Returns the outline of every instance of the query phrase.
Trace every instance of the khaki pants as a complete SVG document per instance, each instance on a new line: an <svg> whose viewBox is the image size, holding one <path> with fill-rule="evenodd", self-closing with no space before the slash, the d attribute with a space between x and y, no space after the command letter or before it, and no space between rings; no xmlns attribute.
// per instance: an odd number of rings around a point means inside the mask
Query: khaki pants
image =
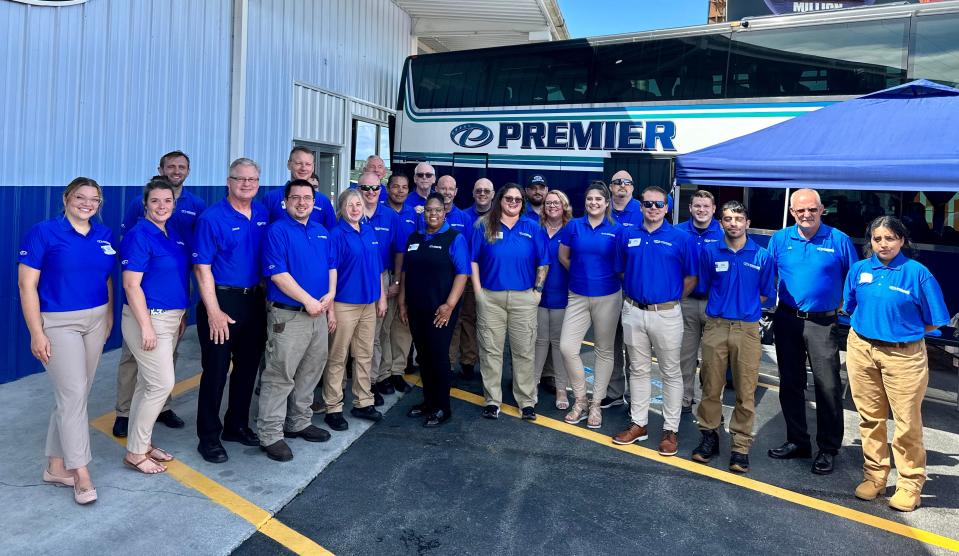
<svg viewBox="0 0 959 556"><path fill-rule="evenodd" d="M534 370L535 374L534 381L538 385L544 372L544 367L550 355L552 355L554 379L557 396L565 396L570 381L560 349L560 340L566 309L549 309L542 307L538 307L537 320L537 334L535 344Z"/></svg>
<svg viewBox="0 0 959 556"><path fill-rule="evenodd" d="M314 391L320 380L327 361L328 345L327 314L313 317L305 312L270 307L267 316L266 366L261 375L257 430L261 445L268 446L283 439L283 431L299 432L311 424L313 412L310 407L314 399Z"/></svg>
<svg viewBox="0 0 959 556"><path fill-rule="evenodd" d="M683 330L680 354L680 365L683 382L683 391L682 402L683 406L690 406L695 402L695 388L694 383L699 357L699 351L706 319L705 310L707 300L688 297L681 301L683 317Z"/></svg>
<svg viewBox="0 0 959 556"><path fill-rule="evenodd" d="M177 342L180 322L185 310L172 310L157 314L151 314L150 318L157 338L156 347L151 351L142 350L142 330L129 305L124 305L121 320L121 328L124 339L136 362L137 373L136 384L129 411L130 420L127 442L127 450L134 454L146 454L152 446L152 432L158 416L168 399L175 383L174 352Z"/></svg>
<svg viewBox="0 0 959 556"><path fill-rule="evenodd" d="M323 396L328 414L343 412L343 407L345 366L348 354L353 353L353 374L352 378L353 406L359 408L373 405L374 400L371 388L371 367L376 321L375 303L365 304L352 304L335 302L334 306L337 323L329 349L327 370L323 377Z"/></svg>
<svg viewBox="0 0 959 556"><path fill-rule="evenodd" d="M89 422L87 407L88 397L105 342L110 332L106 327L107 304L94 308L74 311L41 313L44 332L50 341L52 354L44 366L53 385L55 406L50 419L46 441L45 456L64 459L66 469L75 469L87 466L92 458L90 447Z"/></svg>
<svg viewBox="0 0 959 556"><path fill-rule="evenodd" d="M928 383L928 362L925 342L920 340L902 347L879 347L864 340L851 329L847 341L846 361L849 383L853 399L861 420L860 427L864 460L864 478L885 485L890 469L890 455L887 433L887 420L891 409L895 427L892 442L892 449L898 474L897 487L917 493L921 492L925 479L926 452L924 447L921 405Z"/></svg>
<svg viewBox="0 0 959 556"><path fill-rule="evenodd" d="M560 346L574 395L578 399L586 397L585 372L581 357L582 342L591 326L593 330L595 359L594 370L593 399L598 403L606 396L608 385L612 375L614 362L614 346L617 326L620 321L623 301L621 290L606 296L588 297L570 293L561 333Z"/></svg>
<svg viewBox="0 0 959 556"><path fill-rule="evenodd" d="M504 343L508 334L512 358L513 394L519 407L534 407L536 402L536 382L533 368L537 322L538 296L532 289L523 291L492 291L485 288L476 294L477 310L477 335L479 340L481 371L487 405L501 406L502 402L502 384Z"/></svg>
<svg viewBox="0 0 959 556"><path fill-rule="evenodd" d="M373 354L371 364L371 380L374 384L380 380L379 374L383 364L386 360L392 362L391 347L389 340L389 329L394 318L395 308L395 298L388 299L387 312L383 318L376 317L376 325L374 335ZM387 291L389 286L389 273L384 271L381 275L381 287L383 291Z"/></svg>
<svg viewBox="0 0 959 556"><path fill-rule="evenodd" d="M462 365L475 365L478 358L476 336L476 301L471 283L468 279L462 298L459 316L452 338L449 354L451 366L455 366L457 362Z"/></svg>
<svg viewBox="0 0 959 556"><path fill-rule="evenodd" d="M412 344L412 336L408 325L403 323L395 316L391 322L390 333L390 349L392 358L392 362L389 369L389 374L396 376L403 376L405 373Z"/></svg>
<svg viewBox="0 0 959 556"><path fill-rule="evenodd" d="M117 370L117 394L115 410L118 417L129 417L131 403L137 382L137 363L125 340L122 340L120 357ZM172 392L163 405L161 412L171 410ZM174 368L178 358L178 350L179 342L177 341L173 354Z"/></svg>
<svg viewBox="0 0 959 556"><path fill-rule="evenodd" d="M662 380L664 430L678 432L681 417L682 379L680 368L680 350L683 328L683 317L681 308L678 304L670 309L658 311L644 310L624 302L622 312L623 339L629 354L630 417L632 422L644 427L648 424L648 416L651 394L651 378L652 356L655 351Z"/></svg>
<svg viewBox="0 0 959 556"><path fill-rule="evenodd" d="M702 341L703 363L700 372L703 388L702 399L697 409L700 430L714 430L719 429L722 415L722 397L727 367L731 365L736 398L736 404L729 423L729 430L731 437L731 451L748 455L753 438L753 427L755 416L754 404L761 353L759 323L708 317Z"/></svg>

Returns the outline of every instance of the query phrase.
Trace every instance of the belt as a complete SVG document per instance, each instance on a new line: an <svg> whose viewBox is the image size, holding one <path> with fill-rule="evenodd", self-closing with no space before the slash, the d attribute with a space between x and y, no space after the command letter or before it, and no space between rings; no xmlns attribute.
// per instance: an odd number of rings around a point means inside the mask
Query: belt
<svg viewBox="0 0 959 556"><path fill-rule="evenodd" d="M656 311L663 311L671 309L675 307L679 304L679 301L671 301L655 304L648 304L640 303L628 297L624 297L626 302L633 306L643 310Z"/></svg>
<svg viewBox="0 0 959 556"><path fill-rule="evenodd" d="M693 299L702 300L707 300L708 298L708 294L699 294L691 293L688 297Z"/></svg>
<svg viewBox="0 0 959 556"><path fill-rule="evenodd" d="M838 311L834 310L821 312L810 312L802 311L796 308L783 304L779 304L776 311L780 310L804 320L809 319L836 317Z"/></svg>
<svg viewBox="0 0 959 556"><path fill-rule="evenodd" d="M246 287L241 287L225 285L216 285L215 288L216 290L245 295L253 293L257 291L260 286Z"/></svg>
<svg viewBox="0 0 959 556"><path fill-rule="evenodd" d="M272 307L290 311L299 312L304 312L306 311L305 307L301 306L295 306L273 301L275 302L270 303Z"/></svg>
<svg viewBox="0 0 959 556"><path fill-rule="evenodd" d="M901 348L910 347L923 340L918 340L910 342L890 342L882 340L873 339L857 334L859 338L874 346L881 347Z"/></svg>

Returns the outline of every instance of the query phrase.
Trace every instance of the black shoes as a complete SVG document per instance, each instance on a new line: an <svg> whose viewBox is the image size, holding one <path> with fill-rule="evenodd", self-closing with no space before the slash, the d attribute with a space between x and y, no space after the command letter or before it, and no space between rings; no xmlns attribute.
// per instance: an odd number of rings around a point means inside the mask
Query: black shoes
<svg viewBox="0 0 959 556"><path fill-rule="evenodd" d="M385 401L383 397L378 390L374 387L372 391L374 399L374 406L379 407L384 405Z"/></svg>
<svg viewBox="0 0 959 556"><path fill-rule="evenodd" d="M500 411L499 407L491 404L484 407L484 409L482 413L482 417L488 419L498 419Z"/></svg>
<svg viewBox="0 0 959 556"><path fill-rule="evenodd" d="M261 450L265 452L270 459L281 462L289 461L293 459L293 452L282 438L269 446L260 446ZM285 437L288 433L284 433Z"/></svg>
<svg viewBox="0 0 959 556"><path fill-rule="evenodd" d="M539 386L543 391L552 395L556 395L555 377L543 377L540 382Z"/></svg>
<svg viewBox="0 0 959 556"><path fill-rule="evenodd" d="M709 463L714 455L719 455L719 438L716 430L705 430L700 432L702 435L700 444L692 451L691 459L701 463Z"/></svg>
<svg viewBox="0 0 959 556"><path fill-rule="evenodd" d="M201 441L198 446L198 451L205 461L212 463L222 463L228 461L228 455L224 448L220 442L206 443Z"/></svg>
<svg viewBox="0 0 959 556"><path fill-rule="evenodd" d="M185 422L172 410L165 410L160 413L157 418L157 422L161 423L170 428L177 429L183 428L185 426Z"/></svg>
<svg viewBox="0 0 959 556"><path fill-rule="evenodd" d="M246 427L232 431L224 431L221 435L221 439L224 441L237 442L246 446L259 446L260 444L258 436L248 427Z"/></svg>
<svg viewBox="0 0 959 556"><path fill-rule="evenodd" d="M406 416L412 418L417 418L421 417L426 416L426 412L423 404L418 404L411 407L407 412Z"/></svg>
<svg viewBox="0 0 959 556"><path fill-rule="evenodd" d="M426 428L434 428L438 427L447 422L451 418L451 414L443 410L438 410L430 415L422 425Z"/></svg>
<svg viewBox="0 0 959 556"><path fill-rule="evenodd" d="M746 473L749 469L749 464L748 455L746 454L736 452L732 452L730 456L729 465L729 470L739 473Z"/></svg>
<svg viewBox="0 0 959 556"><path fill-rule="evenodd" d="M606 409L614 406L623 405L625 404L623 397L613 398L607 396L602 399L600 405L601 409Z"/></svg>
<svg viewBox="0 0 959 556"><path fill-rule="evenodd" d="M475 374L475 366L472 364L461 364L461 374L460 372L462 378L468 380L474 378Z"/></svg>
<svg viewBox="0 0 959 556"><path fill-rule="evenodd" d="M372 406L366 406L368 407L358 408L355 407L351 409L351 415L360 419L368 420L376 423L382 419L382 414Z"/></svg>
<svg viewBox="0 0 959 556"><path fill-rule="evenodd" d="M811 448L808 446L800 446L794 443L787 441L780 446L769 450L767 455L771 458L776 459L786 459L807 458L811 458Z"/></svg>
<svg viewBox="0 0 959 556"><path fill-rule="evenodd" d="M812 473L819 475L827 475L832 473L834 469L834 459L836 454L831 453L820 450L817 454L812 466Z"/></svg>
<svg viewBox="0 0 959 556"><path fill-rule="evenodd" d="M395 389L390 379L388 378L383 380L376 383L373 388L373 392L378 392L383 395L391 395L395 393Z"/></svg>
<svg viewBox="0 0 959 556"><path fill-rule="evenodd" d="M522 413L521 418L524 420L535 421L537 417L534 409L531 405L530 407L526 407L522 408Z"/></svg>
<svg viewBox="0 0 959 556"><path fill-rule="evenodd" d="M402 376L398 375L393 375L389 378L396 392L407 393L411 391L411 387L405 380Z"/></svg>
<svg viewBox="0 0 959 556"><path fill-rule="evenodd" d="M325 442L330 440L331 436L329 432L312 424L299 431L284 431L284 437L289 438L301 438L309 442Z"/></svg>
<svg viewBox="0 0 959 556"><path fill-rule="evenodd" d="M128 428L129 418L117 416L114 423L112 431L113 436L120 438L126 438L128 433Z"/></svg>
<svg viewBox="0 0 959 556"><path fill-rule="evenodd" d="M323 420L333 431L346 431L349 427L348 422L343 417L341 412L337 412L333 413L327 413Z"/></svg>

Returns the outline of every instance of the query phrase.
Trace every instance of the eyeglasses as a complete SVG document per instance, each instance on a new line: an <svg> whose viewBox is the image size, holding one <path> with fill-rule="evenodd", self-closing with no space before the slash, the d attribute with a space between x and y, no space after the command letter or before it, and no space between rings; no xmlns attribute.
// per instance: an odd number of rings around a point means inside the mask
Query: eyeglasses
<svg viewBox="0 0 959 556"><path fill-rule="evenodd" d="M790 209L792 211L798 214L808 213L812 215L816 214L820 211L820 207L814 207L812 208Z"/></svg>
<svg viewBox="0 0 959 556"><path fill-rule="evenodd" d="M295 204L301 202L315 202L315 198L311 195L307 196L300 196L295 195L287 197L288 201Z"/></svg>
<svg viewBox="0 0 959 556"><path fill-rule="evenodd" d="M522 203L523 199L522 197L509 196L505 196L501 199L508 204L518 204Z"/></svg>
<svg viewBox="0 0 959 556"><path fill-rule="evenodd" d="M375 191L379 191L381 187L380 185L360 185L359 188L362 191L368 192Z"/></svg>
<svg viewBox="0 0 959 556"><path fill-rule="evenodd" d="M563 204L559 201L546 201L545 203L544 201L544 206L549 207L561 207L562 205Z"/></svg>
<svg viewBox="0 0 959 556"><path fill-rule="evenodd" d="M661 209L666 206L666 201L651 201L643 200L641 205L645 208L650 209L654 208Z"/></svg>
<svg viewBox="0 0 959 556"><path fill-rule="evenodd" d="M436 174L432 173L415 173L415 177L418 178L431 178Z"/></svg>
<svg viewBox="0 0 959 556"><path fill-rule="evenodd" d="M255 183L259 181L259 177L243 177L229 176L230 179L236 182L241 183L251 183L249 184Z"/></svg>
<svg viewBox="0 0 959 556"><path fill-rule="evenodd" d="M101 204L102 199L98 197L91 198L80 195L74 195L72 198L76 203L81 204L91 204L97 206Z"/></svg>
<svg viewBox="0 0 959 556"><path fill-rule="evenodd" d="M477 189L473 191L475 195L490 195L494 192L490 189Z"/></svg>
<svg viewBox="0 0 959 556"><path fill-rule="evenodd" d="M633 180L629 179L615 179L610 182L611 185L618 186L628 186L633 185Z"/></svg>

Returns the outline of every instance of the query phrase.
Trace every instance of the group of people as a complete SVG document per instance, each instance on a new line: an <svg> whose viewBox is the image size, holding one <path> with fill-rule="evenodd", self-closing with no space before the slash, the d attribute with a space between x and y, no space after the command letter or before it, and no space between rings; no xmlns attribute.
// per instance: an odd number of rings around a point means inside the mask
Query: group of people
<svg viewBox="0 0 959 556"><path fill-rule="evenodd" d="M386 178L383 160L371 156L356 185L338 195L336 208L317 188L311 151L297 146L289 156L290 181L258 200L260 166L244 157L229 165L226 198L208 207L182 187L189 173L189 158L178 150L162 156L158 172L127 212L118 249L124 293L121 323L124 345L118 374L116 436L128 436L124 464L146 474L162 473L174 455L152 444L154 423L184 427L169 405L177 343L185 328L193 272L198 293L197 326L202 366L197 415L198 452L212 464L229 460L222 441L258 446L274 461L294 458L286 438L322 443L332 435L311 421L317 412L334 432L350 427L343 414L347 375L352 374L352 417L378 422L384 395L411 389L403 377L415 346L424 398L407 412L428 427L439 427L451 419L450 388L455 364L469 378L479 364L485 400L482 417L497 420L501 406L505 344L511 353L512 392L524 420L537 419L538 385L545 371L554 375L557 409L566 410L565 422L601 428L604 409L628 397L630 422L611 441L623 445L648 439L653 355L663 379L663 428L657 450L665 457L677 454L680 416L693 410L697 365L703 394L695 413L702 437L690 457L707 464L719 453L723 389L730 368L736 401L729 423L731 471L748 472L761 348L759 322L766 299L779 298L773 321L787 438L768 454L775 459L812 458L805 406L807 358L814 376L817 424L813 473L829 474L844 438L837 324L840 310L851 315L847 362L850 386L861 421L865 466L856 496L872 500L885 490L890 465L885 426L891 407L896 427L893 443L899 478L890 506L907 511L917 507L925 475L920 407L929 373L923 335L950 320L938 284L926 268L908 257L908 234L897 218L882 216L869 224L863 261L847 235L822 223L823 206L816 191L801 188L790 196L790 211L797 223L776 233L765 249L748 237L749 212L739 201L727 201L718 212L713 194L700 190L691 195L689 221L673 226L666 218L673 199L661 188L648 185L635 199L633 178L625 170L585 187L584 216L573 219L569 198L536 174L523 185L478 179L473 187L474 206L456 208L457 182L422 162L411 179L397 172ZM110 277L117 255L111 231L94 219L103 202L103 191L93 179L79 177L65 188L63 215L35 225L24 238L19 257L20 294L33 350L53 381L56 404L48 432L44 481L73 487L76 503L91 503L97 495L86 467L91 459L85 402L113 316ZM580 350L591 328L595 358L591 398ZM256 432L250 427L250 406L260 377ZM228 406L222 421L220 407L229 371Z"/></svg>

